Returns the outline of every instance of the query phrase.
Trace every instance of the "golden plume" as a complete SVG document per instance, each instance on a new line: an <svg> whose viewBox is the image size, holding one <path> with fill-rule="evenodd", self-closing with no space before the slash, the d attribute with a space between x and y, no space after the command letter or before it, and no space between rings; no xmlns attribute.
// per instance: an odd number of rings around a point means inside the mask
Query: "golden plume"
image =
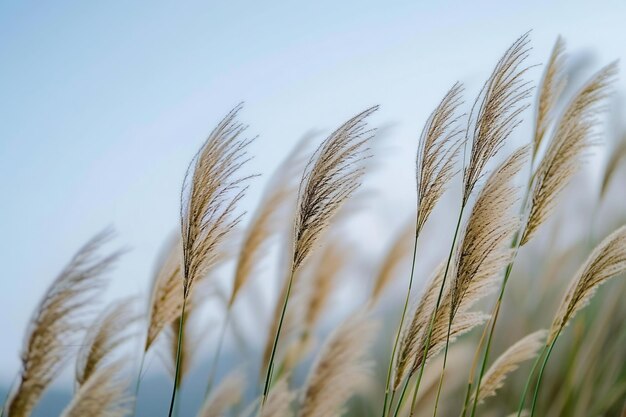
<svg viewBox="0 0 626 417"><path fill-rule="evenodd" d="M574 277L558 309L550 329L550 333L547 342L548 346L555 339L575 314L587 304L599 286L611 278L626 271L626 226L622 226L604 239L593 251Z"/></svg>
<svg viewBox="0 0 626 417"><path fill-rule="evenodd" d="M75 376L76 381L79 386L83 385L93 374L107 362L112 354L116 350L131 338L132 334L128 330L136 319L132 298L126 298L110 304L90 327L78 352Z"/></svg>
<svg viewBox="0 0 626 417"><path fill-rule="evenodd" d="M524 34L513 43L501 58L489 78L486 82L472 107L469 117L466 141L471 141L471 150L468 165L464 173L463 206L467 203L472 192L483 174L485 165L501 148L506 140L521 122L520 115L529 105L523 101L529 96L532 89L529 82L522 80L529 67L523 65L529 53L529 43L528 34Z"/></svg>
<svg viewBox="0 0 626 417"><path fill-rule="evenodd" d="M74 396L71 402L63 412L60 417L120 417L127 416L130 410L129 405L132 399L126 394L127 384L119 375L124 366L123 361L118 361L106 366L96 369L91 376L79 389Z"/></svg>
<svg viewBox="0 0 626 417"><path fill-rule="evenodd" d="M528 146L521 148L514 152L492 173L478 196L464 230L457 251L454 270L455 274L451 289L451 318L454 316L467 292L484 292L491 287L493 281L509 262L512 254L509 248L510 239L519 227L519 219L512 213L515 203L518 198L517 188L511 182L527 160Z"/></svg>
<svg viewBox="0 0 626 417"><path fill-rule="evenodd" d="M617 64L613 63L605 67L592 77L570 102L559 120L554 134L544 156L539 164L535 173L530 196L528 219L520 242L521 246L529 241L541 225L550 215L556 205L557 197L580 167L583 158L589 149L594 143L593 133L599 122L598 115L602 109L602 105L609 94L617 72Z"/></svg>
<svg viewBox="0 0 626 417"><path fill-rule="evenodd" d="M8 402L6 410L11 417L28 417L45 390L58 375L73 352L67 346L75 346L79 343L82 331L86 326L86 314L105 283L103 275L120 256L120 251L100 258L97 253L111 237L111 231L104 231L92 238L80 249L47 290L39 304L31 320L21 356L22 361L18 385Z"/></svg>
<svg viewBox="0 0 626 417"><path fill-rule="evenodd" d="M520 363L536 357L539 350L543 345L543 341L547 334L547 330L541 330L530 334L520 340L510 347L501 355L496 360L482 378L480 386L481 388L478 394L478 401L481 402L485 399L495 395L497 390L503 386L507 375L514 371L519 367Z"/></svg>
<svg viewBox="0 0 626 417"><path fill-rule="evenodd" d="M374 130L366 130L366 118L379 108L375 106L358 114L346 122L329 136L319 147L311 158L308 163L298 191L298 209L294 224L294 246L292 266L292 270L296 270L311 252L316 243L342 205L354 192L358 188L360 179L364 172L359 162L367 156L367 143L373 136Z"/></svg>
<svg viewBox="0 0 626 417"><path fill-rule="evenodd" d="M241 137L246 127L235 120L242 106L238 105L220 122L207 139L191 162L186 174L181 193L181 226L183 281L183 296L186 301L195 280L203 278L218 258L219 248L225 238L239 222L243 214L234 215L237 203L244 195L247 188L244 184L250 177L236 176L248 160L246 148L252 141Z"/></svg>
<svg viewBox="0 0 626 417"><path fill-rule="evenodd" d="M552 123L554 119L557 104L566 84L566 78L564 73L565 49L565 44L562 38L559 36L556 41L545 69L539 89L539 94L537 98L535 121L535 130L533 138L533 145L532 160L534 161L548 129Z"/></svg>
<svg viewBox="0 0 626 417"><path fill-rule="evenodd" d="M155 274L153 275L147 334L143 352L147 352L161 332L167 326L180 316L182 310L183 298L183 291L180 285L182 278L182 270L181 261L182 259L180 238L170 240L159 259Z"/></svg>
<svg viewBox="0 0 626 417"><path fill-rule="evenodd" d="M463 89L461 83L455 83L429 117L421 134L416 165L417 181L417 217L415 233L419 234L429 216L446 189L447 185L456 172L455 163L460 147L463 143L463 129L456 127L461 117L456 114L459 107L462 103L460 95Z"/></svg>
<svg viewBox="0 0 626 417"><path fill-rule="evenodd" d="M373 320L362 313L356 313L350 317L330 335L309 373L308 379L305 385L303 400L300 411L300 417L322 417L332 415L341 415L346 402L369 376L370 369L366 362L367 352L373 340L378 326Z"/></svg>

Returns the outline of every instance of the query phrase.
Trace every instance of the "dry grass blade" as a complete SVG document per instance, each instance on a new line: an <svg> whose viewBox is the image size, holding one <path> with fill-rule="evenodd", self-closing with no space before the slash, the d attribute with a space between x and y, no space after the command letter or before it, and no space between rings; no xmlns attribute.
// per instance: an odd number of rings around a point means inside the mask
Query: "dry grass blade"
<svg viewBox="0 0 626 417"><path fill-rule="evenodd" d="M134 306L131 298L126 298L113 303L108 307L88 330L83 343L78 353L75 379L79 386L83 385L98 369L102 367L113 353L117 349L130 339L131 335L128 331L136 317L133 311Z"/></svg>
<svg viewBox="0 0 626 417"><path fill-rule="evenodd" d="M565 44L562 38L559 36L554 46L548 62L546 66L540 86L537 100L535 120L535 131L533 139L533 147L532 160L535 160L538 151L541 145L546 133L554 119L556 106L566 84L566 78L564 72L565 50Z"/></svg>
<svg viewBox="0 0 626 417"><path fill-rule="evenodd" d="M6 408L9 416L16 417L29 416L32 410L41 397L44 391L59 373L73 352L67 347L79 345L80 333L86 326L85 321L89 318L86 314L105 283L103 275L119 257L120 251L100 258L97 253L110 238L112 233L105 231L95 236L82 247L51 285L40 302L31 320L21 358L22 362L18 387L10 399Z"/></svg>
<svg viewBox="0 0 626 417"><path fill-rule="evenodd" d="M223 417L229 408L238 403L242 397L242 392L245 385L246 379L245 375L239 371L234 371L223 379L211 394L205 401L198 414L198 417Z"/></svg>
<svg viewBox="0 0 626 417"><path fill-rule="evenodd" d="M98 369L93 374L80 388L76 393L71 402L61 415L63 417L122 417L128 415L130 410L129 406L131 399L126 393L127 384L119 375L123 367L123 362L116 362L112 364Z"/></svg>
<svg viewBox="0 0 626 417"><path fill-rule="evenodd" d="M591 78L581 90L573 98L560 118L553 137L542 160L536 170L532 187L528 220L521 241L522 245L529 241L541 225L550 215L556 205L557 197L573 176L579 170L583 158L588 150L594 143L593 133L599 122L598 116L602 109L602 105L611 91L611 85L617 75L617 64L613 63L604 68Z"/></svg>
<svg viewBox="0 0 626 417"><path fill-rule="evenodd" d="M467 140L471 142L472 146L468 165L464 173L463 203L465 206L477 183L483 175L485 165L497 153L514 130L521 122L520 115L529 106L524 100L530 96L531 89L530 82L524 81L523 76L530 67L523 66L529 51L529 41L527 33L514 42L499 61L475 102L470 113L467 131Z"/></svg>
<svg viewBox="0 0 626 417"><path fill-rule="evenodd" d="M455 278L451 286L452 296L451 318L455 315L467 292L484 292L486 287L490 286L508 263L511 257L511 251L509 247L511 237L518 230L519 220L513 213L513 208L518 197L517 188L512 185L512 181L523 166L527 159L528 147L522 147L510 155L490 176L475 203L464 230L455 261Z"/></svg>
<svg viewBox="0 0 626 417"><path fill-rule="evenodd" d="M181 315L183 300L183 292L180 284L182 279L181 252L181 244L179 239L175 239L169 243L161 261L160 262L153 277L147 335L143 352L147 352L164 328Z"/></svg>
<svg viewBox="0 0 626 417"><path fill-rule="evenodd" d="M366 118L379 108L375 106L366 110L350 119L328 137L315 152L307 165L298 193L298 207L294 227L294 248L292 269L296 270L310 253L332 218L336 214L343 204L354 192L358 187L364 169L358 164L362 159L367 157L367 143L373 136L374 130L366 130Z"/></svg>
<svg viewBox="0 0 626 417"><path fill-rule="evenodd" d="M291 409L291 404L296 398L296 392L289 390L289 387L287 378L283 378L279 381L278 381L270 392L268 399L262 412L260 417L292 417L293 413Z"/></svg>
<svg viewBox="0 0 626 417"><path fill-rule="evenodd" d="M216 262L220 246L224 239L239 222L243 214L235 215L236 206L246 191L245 183L250 177L238 176L239 171L248 160L246 149L251 140L241 138L246 127L235 120L241 106L240 104L228 114L212 132L192 161L187 172L181 193L181 223L183 274L183 297L187 299L194 281L203 278L210 267Z"/></svg>
<svg viewBox="0 0 626 417"><path fill-rule="evenodd" d="M435 110L431 113L421 134L416 165L417 179L417 211L416 234L420 232L429 216L446 189L447 185L456 172L455 163L460 147L463 143L463 130L457 126L461 116L456 113L462 102L461 95L463 88L460 83L456 83L447 93Z"/></svg>
<svg viewBox="0 0 626 417"><path fill-rule="evenodd" d="M355 392L362 383L368 378L370 370L368 365L365 361L368 349L373 341L378 326L372 319L361 313L357 313L348 319L334 331L325 344L310 372L306 385L303 402L300 411L300 417L321 417L337 415L341 415L346 402Z"/></svg>
<svg viewBox="0 0 626 417"><path fill-rule="evenodd" d="M600 199L603 199L606 194L608 187L620 164L624 160L626 160L626 136L625 134L616 149L611 152L610 157L608 161L602 178L600 195Z"/></svg>
<svg viewBox="0 0 626 417"><path fill-rule="evenodd" d="M404 379L410 361L416 357L417 353L418 344L422 339L424 332L428 325L432 313L435 309L438 293L443 281L445 268L445 262L438 265L428 283L424 289L420 300L413 313L411 322L406 325L403 331L395 364L393 389L397 390Z"/></svg>
<svg viewBox="0 0 626 417"><path fill-rule="evenodd" d="M293 179L300 173L300 169L303 164L302 152L311 137L305 136L298 143L278 168L270 180L258 209L247 230L243 245L240 250L235 273L233 287L228 305L232 306L240 290L254 273L257 266L265 254L272 236L279 231L278 222L283 215L292 198L297 186Z"/></svg>
<svg viewBox="0 0 626 417"><path fill-rule="evenodd" d="M576 274L567 291L561 303L551 326L547 344L551 343L579 310L583 308L589 301L599 286L609 279L626 271L626 226L622 226L604 239L594 250Z"/></svg>
<svg viewBox="0 0 626 417"><path fill-rule="evenodd" d="M392 245L388 251L379 270L374 283L370 297L370 305L373 306L379 299L383 293L386 287L390 284L394 277L398 267L410 254L415 233L413 222L411 224L404 225L401 230L397 235Z"/></svg>
<svg viewBox="0 0 626 417"><path fill-rule="evenodd" d="M481 389L478 395L478 401L481 402L485 399L495 395L497 390L503 386L507 375L514 371L519 367L520 363L531 359L535 357L542 346L547 334L547 330L541 330L528 335L517 342L509 348L501 355L495 361L483 377L480 385Z"/></svg>

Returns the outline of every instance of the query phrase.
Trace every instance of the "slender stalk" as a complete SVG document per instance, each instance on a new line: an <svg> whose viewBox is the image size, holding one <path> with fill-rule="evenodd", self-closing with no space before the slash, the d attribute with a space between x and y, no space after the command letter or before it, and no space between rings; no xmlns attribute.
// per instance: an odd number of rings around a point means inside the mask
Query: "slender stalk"
<svg viewBox="0 0 626 417"><path fill-rule="evenodd" d="M396 335L389 363L385 392L384 402L383 406L382 417L387 416L387 404L390 392L391 378L394 360L395 358L398 345L408 307L414 277L417 248L419 233L416 231L413 248L413 253L411 270L409 282L404 304L398 329ZM391 410L391 403L390 408Z"/></svg>
<svg viewBox="0 0 626 417"><path fill-rule="evenodd" d="M397 406L395 410L394 415L393 417L398 417L404 398L407 390L410 379L410 375L406 380L402 390L400 398L399 398Z"/></svg>
<svg viewBox="0 0 626 417"><path fill-rule="evenodd" d="M422 362L414 390L413 400L417 398L416 394L419 389L425 366L428 352L430 345L436 313L440 305L448 273L460 227L463 214L465 208L465 204L462 204L457 221L453 238L444 274L437 301L431 319L428 330L428 334L426 339ZM413 401L411 405L411 410L414 410L415 401ZM413 412L409 414L412 416Z"/></svg>
<svg viewBox="0 0 626 417"><path fill-rule="evenodd" d="M141 357L140 364L135 387L135 391L133 399L133 404L132 415L134 416L136 412L137 400L139 392L140 385L142 373L144 365L146 353L144 349Z"/></svg>
<svg viewBox="0 0 626 417"><path fill-rule="evenodd" d="M452 316L451 314L449 321L447 332L443 363L441 375L439 379L436 397L433 415L433 417L436 417L442 387L443 383L447 360L448 354L449 343L451 328L452 320Z"/></svg>
<svg viewBox="0 0 626 417"><path fill-rule="evenodd" d="M273 343L272 350L267 368L267 370L263 392L261 402L261 411L265 403L270 389L272 375L275 356L280 335L285 315L292 286L295 270L292 268L289 279L288 284L287 290L283 304L280 318L279 323L275 337Z"/></svg>
<svg viewBox="0 0 626 417"><path fill-rule="evenodd" d="M538 379L535 389L532 403L531 412L530 416L533 417L535 412L536 404L540 387L542 380L543 374L547 364L549 358L556 343L558 337L558 333L549 346L543 362L539 372Z"/></svg>
<svg viewBox="0 0 626 417"><path fill-rule="evenodd" d="M483 344L487 329L489 328L489 333L481 367L481 370L476 383L476 391L474 397L474 402L472 408L471 417L475 416L478 400L478 396L482 378L486 370L493 336L507 283L512 272L513 266L520 248L521 238L524 231L522 227L514 236L511 242L511 247L514 251L512 258L506 269L498 298L492 311L490 321L492 326L485 326L477 347L470 373L466 396L462 417L465 417L471 389L474 378L474 373L477 365L478 355ZM529 178L527 184L525 193L520 208L520 215L522 214L527 204L534 176L534 159L531 163Z"/></svg>
<svg viewBox="0 0 626 417"><path fill-rule="evenodd" d="M177 348L175 374L174 383L170 405L169 410L168 417L172 417L176 396L178 389L178 384L180 376L180 371L182 347L182 343L184 335L184 320L186 304L186 297L183 301L181 315L179 321L179 327Z"/></svg>
<svg viewBox="0 0 626 417"><path fill-rule="evenodd" d="M230 317L231 310L230 307L227 307L225 318L221 329L218 343L216 352L214 356L210 370L207 386L205 392L205 398L209 393L210 392L216 376L218 360L220 355L225 337L226 331Z"/></svg>
<svg viewBox="0 0 626 417"><path fill-rule="evenodd" d="M523 410L526 397L531 384L532 378L539 363L541 359L545 353L549 346L545 346L534 362L530 372L523 391L518 408L518 412L517 417L521 417L521 414Z"/></svg>
<svg viewBox="0 0 626 417"><path fill-rule="evenodd" d="M472 408L471 417L475 416L478 400L478 396L481 385L481 381L486 370L487 365L494 332L499 313L502 303L505 287L512 270L513 262L512 262L507 265L506 272L498 299L492 312L491 324L481 367L480 373L478 377L474 399ZM516 254L520 244L516 244ZM486 330L489 327L485 327Z"/></svg>

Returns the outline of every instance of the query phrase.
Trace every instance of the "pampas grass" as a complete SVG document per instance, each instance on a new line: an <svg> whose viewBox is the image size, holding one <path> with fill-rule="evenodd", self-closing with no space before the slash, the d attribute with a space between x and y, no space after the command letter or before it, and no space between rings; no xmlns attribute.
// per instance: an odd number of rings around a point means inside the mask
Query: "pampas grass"
<svg viewBox="0 0 626 417"><path fill-rule="evenodd" d="M605 67L590 79L574 97L559 120L554 136L534 175L527 222L519 244L523 245L529 241L541 225L550 215L554 209L558 196L579 169L582 160L591 146L595 144L597 140L594 136L594 132L599 123L598 115L611 89L611 84L615 79L618 65L614 63Z"/></svg>
<svg viewBox="0 0 626 417"><path fill-rule="evenodd" d="M310 372L305 386L304 395L300 412L300 417L322 417L334 415L341 415L346 402L355 392L355 387L365 383L370 374L369 366L366 360L369 346L372 342L377 329L377 324L363 313L357 313L345 321L327 340Z"/></svg>
<svg viewBox="0 0 626 417"><path fill-rule="evenodd" d="M604 239L593 251L574 277L561 303L553 320L543 352L545 356L539 373L531 408L531 416L534 415L537 400L543 374L548 360L559 336L563 330L578 311L587 305L599 286L608 280L626 271L626 226L622 226ZM525 389L520 406L520 411L526 393Z"/></svg>
<svg viewBox="0 0 626 417"><path fill-rule="evenodd" d="M239 207L251 177L244 172L250 140L243 138L246 127L237 121L242 106L234 107L211 133L189 165L181 191L180 234L167 241L153 272L143 332L135 334L135 298L122 298L101 309L96 300L105 285L104 275L120 254L100 255L111 233L100 233L84 246L52 284L37 307L25 337L21 368L2 410L7 417L27 417L38 411L36 406L70 359L76 359L74 392L61 414L65 416L121 417L131 414L134 402L127 384L137 368L126 359L139 350L138 394L144 360L151 351L161 353L173 381L169 415L179 415L182 389L196 388L190 377L204 354L212 356L205 395L197 411L199 417L346 417L381 414L397 416L458 415L504 415L514 407L524 381L515 370L535 357L516 415L526 415L526 393L533 387L530 415L578 417L585 415L618 415L623 409L626 381L623 293L626 287L617 279L598 292L599 286L626 272L626 225L609 214L624 212L619 198L610 198L609 183L620 184L624 145L615 146L595 192L577 187L577 196L596 198L592 210L603 215L596 221L583 211L592 204L581 204L549 230L544 225L595 145L600 144L601 122L618 71L615 63L602 68L565 102L565 43L559 36L547 61L538 89L529 145L515 147L507 143L522 120L533 85L528 78L529 37L527 33L516 40L498 62L466 115L461 83L454 83L426 120L417 145L415 219L392 232L385 218L354 238L349 228L377 210L361 198L358 207L350 203L362 180L374 131L367 126L376 106L359 113L330 134L307 159L306 140L299 142L271 177L240 239L231 239L244 217ZM237 370L221 375L228 366L220 356L229 329L239 349ZM412 254L411 272L401 294L391 294L392 284ZM455 192L461 207L448 218L439 206L446 194ZM279 293L266 304L267 274L281 277ZM449 249L441 246L441 231L455 229ZM482 311L498 286L500 291L489 315ZM210 353L199 336L215 335ZM274 256L286 262L264 272ZM593 237L615 230L596 246ZM378 254L373 250L388 238L391 243ZM267 333L265 327L263 311L272 311ZM422 275L441 256L429 279ZM260 368L261 386L249 376ZM542 321L557 310L547 331ZM551 401L538 402L541 386ZM503 353L494 361L488 360L491 349ZM494 336L497 320L506 330ZM480 338L471 331L486 324ZM459 172L460 189L450 185ZM503 295L511 276L513 290ZM418 260L417 241L425 247ZM444 223L425 227L432 218ZM549 231L549 239L532 239ZM528 179L518 179L528 166ZM413 284L422 288L416 297Z"/></svg>
<svg viewBox="0 0 626 417"><path fill-rule="evenodd" d="M75 376L76 382L79 387L83 385L95 372L109 361L111 356L124 344L131 339L132 335L129 331L136 317L132 298L126 298L113 303L107 307L90 327L81 346L77 355L77 360Z"/></svg>
<svg viewBox="0 0 626 417"><path fill-rule="evenodd" d="M518 368L520 363L536 357L540 349L543 345L543 341L547 335L547 331L541 330L528 335L518 341L497 358L489 369L482 378L481 385L482 389L477 392L477 400L480 404L487 398L496 395L496 391L502 387L507 376Z"/></svg>
<svg viewBox="0 0 626 417"><path fill-rule="evenodd" d="M429 117L422 131L419 143L416 161L417 205L413 249L413 257L407 292L389 363L383 408L383 417L387 411L387 401L389 393L392 375L392 369L411 294L415 270L415 264L419 234L439 200L442 196L455 173L455 164L463 137L463 130L458 127L458 123L461 116L457 115L458 108L461 104L462 85L455 83Z"/></svg>
<svg viewBox="0 0 626 417"><path fill-rule="evenodd" d="M71 402L61 415L63 417L82 417L86 416L95 417L121 417L126 416L130 409L130 399L126 393L127 387L127 383L120 376L124 363L119 361L97 369L83 385L81 385Z"/></svg>
<svg viewBox="0 0 626 417"><path fill-rule="evenodd" d="M294 223L293 254L287 287L284 296L284 300L267 368L261 404L264 405L270 388L275 355L290 294L294 275L304 260L308 257L333 217L358 187L360 178L363 174L363 169L359 164L367 155L367 144L374 132L366 129L365 119L379 107L372 107L352 118L335 131L321 144L308 163L298 191L298 207Z"/></svg>
<svg viewBox="0 0 626 417"><path fill-rule="evenodd" d="M8 402L6 409L9 417L29 416L45 390L61 371L73 352L66 346L76 346L86 325L89 311L99 292L105 285L103 274L108 271L120 256L120 251L106 256L99 256L102 247L111 237L111 231L104 231L93 237L80 249L47 290L32 317L21 357L22 361L18 385Z"/></svg>
<svg viewBox="0 0 626 417"><path fill-rule="evenodd" d="M184 332L185 307L195 281L202 279L219 258L220 246L242 218L242 214L235 214L237 204L244 195L246 188L245 183L251 176L240 176L239 172L248 160L246 149L252 140L241 138L246 128L235 120L241 108L240 104L227 114L209 136L192 161L185 176L181 193L181 204L180 217L181 225L183 303L180 316L176 368L169 415L171 416L174 407L180 368L180 356Z"/></svg>

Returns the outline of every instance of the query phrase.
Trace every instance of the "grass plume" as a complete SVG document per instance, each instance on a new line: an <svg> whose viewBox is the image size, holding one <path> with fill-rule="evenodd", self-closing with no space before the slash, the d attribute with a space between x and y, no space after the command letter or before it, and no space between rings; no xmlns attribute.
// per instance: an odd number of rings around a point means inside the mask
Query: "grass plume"
<svg viewBox="0 0 626 417"><path fill-rule="evenodd" d="M111 237L111 231L104 231L91 238L73 257L47 290L34 313L30 323L21 357L22 364L17 388L10 398L6 408L8 415L12 417L29 416L45 390L58 375L73 353L67 346L77 345L86 326L87 315L98 293L105 286L104 275L120 256L120 251L104 256L98 255L102 247Z"/></svg>

